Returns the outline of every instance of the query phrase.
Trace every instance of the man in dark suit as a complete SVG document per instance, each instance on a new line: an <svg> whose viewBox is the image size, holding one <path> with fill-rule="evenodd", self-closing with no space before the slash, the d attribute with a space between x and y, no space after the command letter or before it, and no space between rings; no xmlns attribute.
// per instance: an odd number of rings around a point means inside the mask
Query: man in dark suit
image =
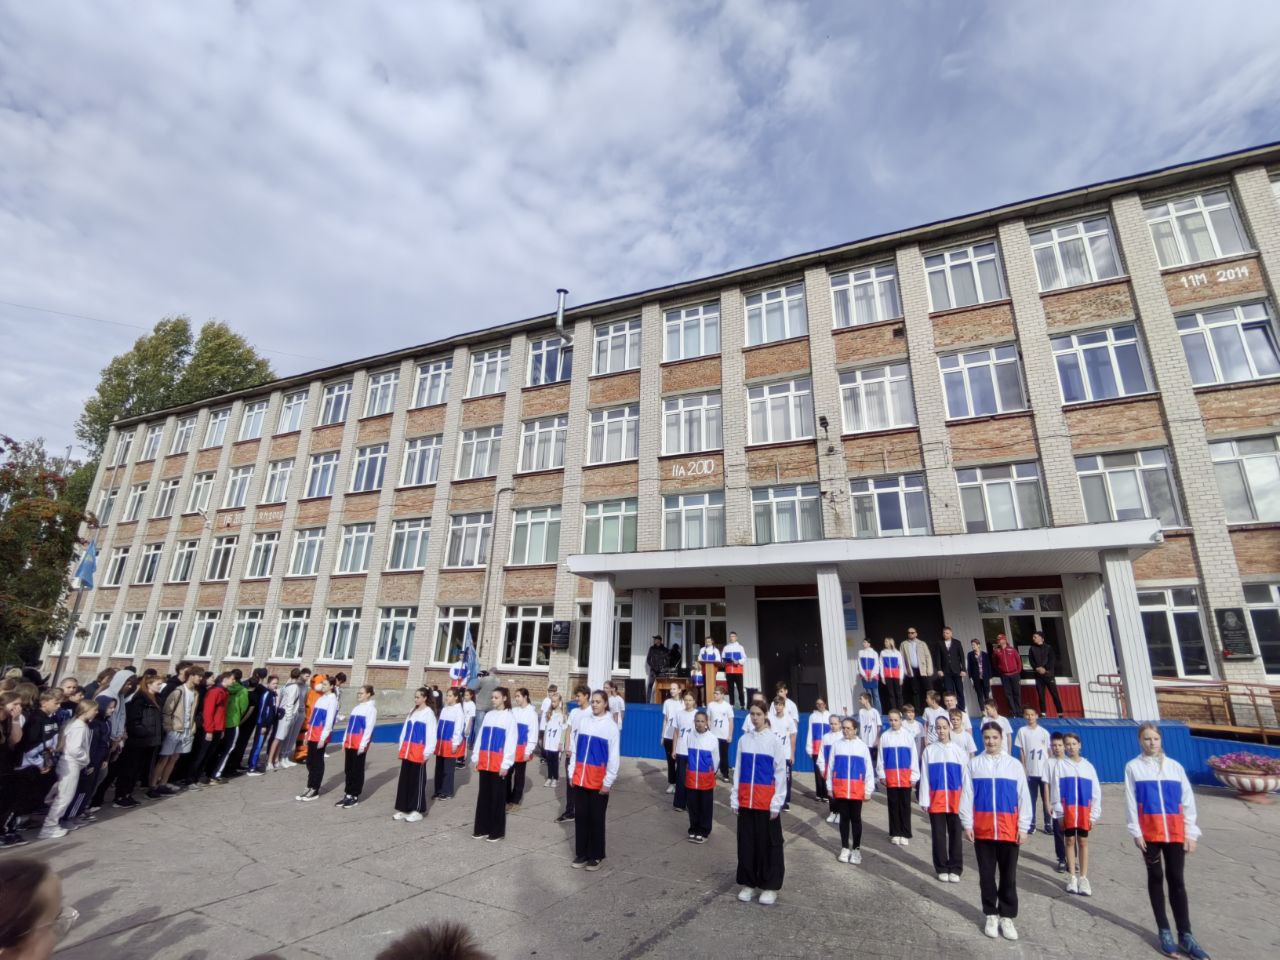
<svg viewBox="0 0 1280 960"><path fill-rule="evenodd" d="M965 709L965 700L963 680L966 676L965 655L961 642L953 636L951 628L943 627L942 640L936 666L935 680L940 680L944 691L954 693L957 699L957 705L961 710Z"/></svg>
<svg viewBox="0 0 1280 960"><path fill-rule="evenodd" d="M989 655L983 648L980 641L976 638L971 641L971 650L968 655L967 660L969 678L977 695L979 704L984 704L990 695L991 664Z"/></svg>

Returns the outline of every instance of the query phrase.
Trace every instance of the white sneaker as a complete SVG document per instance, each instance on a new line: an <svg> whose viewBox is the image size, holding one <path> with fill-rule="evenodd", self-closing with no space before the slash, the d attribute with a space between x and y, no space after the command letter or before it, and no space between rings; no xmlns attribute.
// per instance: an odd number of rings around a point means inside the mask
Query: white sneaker
<svg viewBox="0 0 1280 960"><path fill-rule="evenodd" d="M850 860L850 850L846 848L842 848L837 858L840 863L848 863Z"/></svg>
<svg viewBox="0 0 1280 960"><path fill-rule="evenodd" d="M862 863L862 855L859 848L851 851L849 863L856 865Z"/></svg>
<svg viewBox="0 0 1280 960"><path fill-rule="evenodd" d="M947 877L948 881L954 883L960 883L961 879L960 875L956 874L948 874Z"/></svg>
<svg viewBox="0 0 1280 960"><path fill-rule="evenodd" d="M1079 892L1079 882L1077 876L1073 874L1068 880L1066 886L1066 893L1075 894Z"/></svg>
<svg viewBox="0 0 1280 960"><path fill-rule="evenodd" d="M937 878L939 882L950 882L950 875L943 873L938 873Z"/></svg>
<svg viewBox="0 0 1280 960"><path fill-rule="evenodd" d="M247 773L247 777L259 777L264 775L263 771L252 770Z"/></svg>
<svg viewBox="0 0 1280 960"><path fill-rule="evenodd" d="M412 811L403 818L407 822L418 822L424 819L423 814L417 811Z"/></svg>
<svg viewBox="0 0 1280 960"><path fill-rule="evenodd" d="M393 820L404 820L407 815L399 811L396 811L393 815Z"/></svg>
<svg viewBox="0 0 1280 960"><path fill-rule="evenodd" d="M827 822L833 824L838 822L839 818L838 814L832 813L827 817Z"/></svg>
<svg viewBox="0 0 1280 960"><path fill-rule="evenodd" d="M1014 941L1018 940L1018 935L1012 919L1008 918L1000 918L999 925L1001 935L1007 940Z"/></svg>
<svg viewBox="0 0 1280 960"><path fill-rule="evenodd" d="M999 935L1000 918L996 915L987 915L984 930L985 935L993 939L998 939Z"/></svg>
<svg viewBox="0 0 1280 960"><path fill-rule="evenodd" d="M298 765L294 762L286 759L280 762L280 767L284 769L291 768Z"/></svg>
<svg viewBox="0 0 1280 960"><path fill-rule="evenodd" d="M754 888L747 887L743 886L740 890L737 897L739 901L746 902L752 901L756 892Z"/></svg>
<svg viewBox="0 0 1280 960"><path fill-rule="evenodd" d="M899 839L900 845L905 847L909 845L909 838L901 837Z"/></svg>
<svg viewBox="0 0 1280 960"><path fill-rule="evenodd" d="M776 903L777 899L777 891L766 890L761 892L759 899L759 903L762 905L772 905Z"/></svg>
<svg viewBox="0 0 1280 960"><path fill-rule="evenodd" d="M56 839L64 837L68 834L68 830L61 827L55 826L49 829L42 828L38 834L38 839L44 840L51 839Z"/></svg>
<svg viewBox="0 0 1280 960"><path fill-rule="evenodd" d="M1092 896L1091 886L1086 876L1080 876L1078 884L1078 893L1082 896Z"/></svg>
<svg viewBox="0 0 1280 960"><path fill-rule="evenodd" d="M675 794L675 784L669 784L665 792L668 794Z"/></svg>

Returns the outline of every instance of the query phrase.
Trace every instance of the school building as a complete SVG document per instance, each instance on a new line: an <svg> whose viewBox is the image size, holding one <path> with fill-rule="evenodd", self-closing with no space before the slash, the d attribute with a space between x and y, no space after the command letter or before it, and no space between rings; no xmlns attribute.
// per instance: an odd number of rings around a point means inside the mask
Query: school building
<svg viewBox="0 0 1280 960"><path fill-rule="evenodd" d="M1116 717L1115 674L1134 717L1156 715L1156 686L1199 677L1280 681L1280 351L1277 347L1276 278L1280 276L1280 146L1271 145L1119 179L647 291L620 296L295 376L113 425L91 504L101 522L98 583L87 595L67 669L83 677L108 664L166 667L178 659L283 672L301 663L391 691L447 681L446 668L469 631L484 665L539 693L549 681L641 679L651 635L680 643L688 667L702 639L736 630L748 652L747 686L787 679L803 710L819 695L853 688L852 658L863 638L904 637L908 624L934 642L946 622L963 642L1005 633L1024 650L1037 630L1056 648L1060 689L1075 712Z"/></svg>

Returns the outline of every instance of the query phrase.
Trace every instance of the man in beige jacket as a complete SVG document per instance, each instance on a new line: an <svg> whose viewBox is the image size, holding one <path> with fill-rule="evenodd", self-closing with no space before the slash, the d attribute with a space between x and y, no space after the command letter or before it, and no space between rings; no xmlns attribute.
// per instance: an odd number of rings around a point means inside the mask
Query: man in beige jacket
<svg viewBox="0 0 1280 960"><path fill-rule="evenodd" d="M933 658L928 644L919 638L915 627L908 627L907 638L900 646L903 662L903 676L904 696L914 702L918 713L922 713L923 709L925 692L930 687L934 669Z"/></svg>

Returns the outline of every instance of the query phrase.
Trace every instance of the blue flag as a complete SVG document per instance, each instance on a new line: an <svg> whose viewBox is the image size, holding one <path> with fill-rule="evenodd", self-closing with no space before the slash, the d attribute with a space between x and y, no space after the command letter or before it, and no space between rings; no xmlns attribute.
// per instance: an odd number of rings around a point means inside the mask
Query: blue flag
<svg viewBox="0 0 1280 960"><path fill-rule="evenodd" d="M469 621L465 628L462 656L466 679L465 682L467 686L472 686L478 673L478 656L473 641Z"/></svg>
<svg viewBox="0 0 1280 960"><path fill-rule="evenodd" d="M96 561L97 555L96 542L91 542L86 549L76 570L75 577L80 580L83 588L92 589L94 585L93 580L96 568Z"/></svg>

